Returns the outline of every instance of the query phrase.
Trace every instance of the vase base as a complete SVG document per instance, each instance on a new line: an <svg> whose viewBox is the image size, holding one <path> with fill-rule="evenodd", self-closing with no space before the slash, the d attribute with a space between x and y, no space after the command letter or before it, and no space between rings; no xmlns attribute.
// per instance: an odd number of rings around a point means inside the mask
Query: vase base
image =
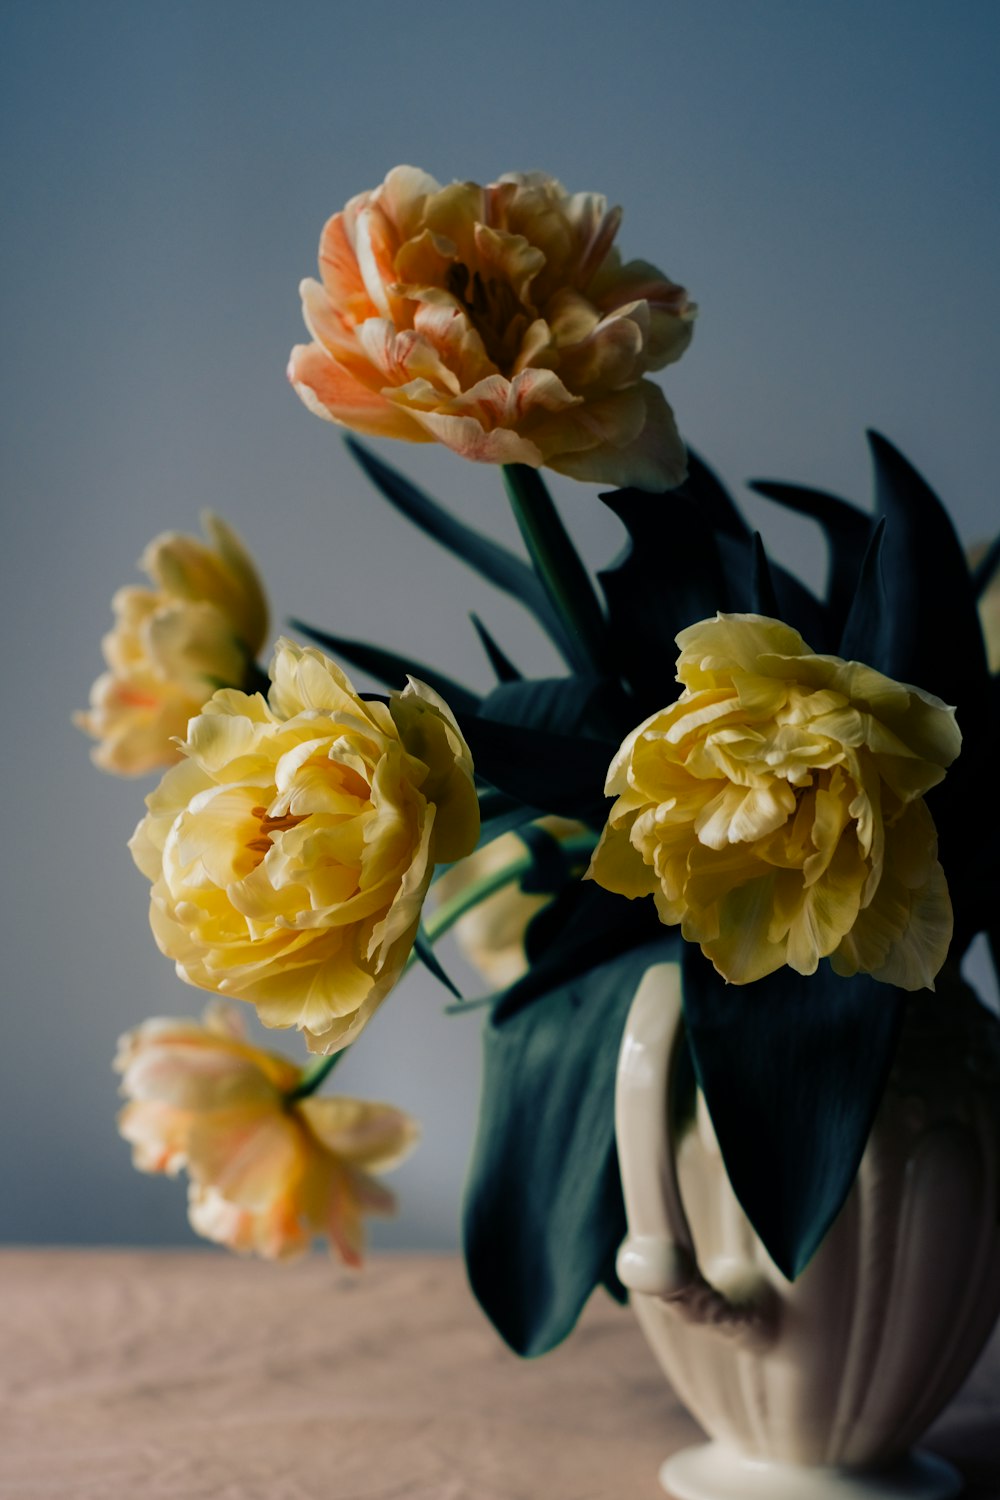
<svg viewBox="0 0 1000 1500"><path fill-rule="evenodd" d="M933 1454L915 1451L884 1470L860 1470L789 1465L749 1459L720 1444L709 1443L681 1451L665 1462L660 1471L661 1486L677 1500L953 1500L964 1488L962 1478L954 1467Z"/></svg>

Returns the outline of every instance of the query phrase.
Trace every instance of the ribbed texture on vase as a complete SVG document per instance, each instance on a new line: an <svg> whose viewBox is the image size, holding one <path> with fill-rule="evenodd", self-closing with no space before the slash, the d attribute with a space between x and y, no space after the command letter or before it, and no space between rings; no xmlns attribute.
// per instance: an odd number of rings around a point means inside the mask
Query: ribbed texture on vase
<svg viewBox="0 0 1000 1500"><path fill-rule="evenodd" d="M704 1106L678 1148L678 1174L701 1268L721 1290L754 1265L781 1294L778 1337L764 1349L741 1346L717 1330L684 1322L667 1302L633 1293L633 1305L657 1357L682 1399L711 1435L749 1455L787 1463L864 1465L900 1454L923 1432L965 1379L1000 1313L1000 1072L994 1048L995 1027L984 1027L968 1004L940 994L915 1006L851 1196L814 1259L793 1285L774 1266L732 1194Z"/></svg>

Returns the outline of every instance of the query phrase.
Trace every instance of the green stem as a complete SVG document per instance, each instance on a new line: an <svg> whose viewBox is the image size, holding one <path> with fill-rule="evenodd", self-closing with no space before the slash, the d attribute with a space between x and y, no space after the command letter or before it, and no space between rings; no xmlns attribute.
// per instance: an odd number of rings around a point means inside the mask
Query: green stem
<svg viewBox="0 0 1000 1500"><path fill-rule="evenodd" d="M503 479L513 512L537 574L566 631L573 666L579 671L604 675L611 671L605 619L588 574L557 512L545 484L536 470L529 466L518 464L502 466Z"/></svg>
<svg viewBox="0 0 1000 1500"><path fill-rule="evenodd" d="M506 886L512 884L530 871L534 863L534 856L526 847L524 853L519 855L497 870L466 886L448 901L442 903L426 921L425 928L428 939L433 943L442 937L469 911ZM595 835L587 833L565 841L561 847L569 859L589 857L597 843ZM404 973L418 960L416 954L411 952Z"/></svg>
<svg viewBox="0 0 1000 1500"><path fill-rule="evenodd" d="M286 1096L289 1103L296 1102L311 1095L319 1088L346 1053L346 1047L336 1052L319 1058L304 1074L298 1086Z"/></svg>

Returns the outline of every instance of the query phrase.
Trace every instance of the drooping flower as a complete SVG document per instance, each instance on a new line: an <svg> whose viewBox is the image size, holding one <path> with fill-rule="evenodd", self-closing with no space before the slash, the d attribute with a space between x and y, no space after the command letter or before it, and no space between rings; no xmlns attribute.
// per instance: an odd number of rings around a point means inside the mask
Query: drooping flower
<svg viewBox="0 0 1000 1500"><path fill-rule="evenodd" d="M517 878L499 887L463 914L451 929L461 952L495 990L507 988L529 971L525 942L529 922L553 900L550 892L525 892ZM497 875L526 852L525 844L515 831L500 835L439 876L432 892L442 906L461 896L470 887ZM585 825L574 820L552 816L537 819L535 826L563 844L586 833ZM585 853L580 860L581 869L587 862Z"/></svg>
<svg viewBox="0 0 1000 1500"><path fill-rule="evenodd" d="M119 1114L119 1131L133 1147L133 1162L141 1171L174 1174L185 1168L189 1177L189 1218L196 1232L238 1251L252 1251L273 1260L305 1251L316 1237L326 1237L346 1265L360 1265L364 1241L363 1215L393 1213L396 1200L372 1174L388 1170L404 1158L419 1138L416 1122L392 1106L340 1097L292 1099L304 1072L285 1057L258 1048L247 1040L235 1009L216 1001L209 1005L202 1020L153 1018L121 1038L114 1067L122 1074L122 1091L129 1101Z"/></svg>
<svg viewBox="0 0 1000 1500"><path fill-rule="evenodd" d="M148 813L130 842L135 861L152 882L151 923L160 949L175 961L179 976L194 985L252 1002L267 1027L299 1027L313 1051L334 1052L353 1040L398 979L410 952L435 863L458 860L475 846L480 822L469 750L446 703L415 679L387 705L361 700L342 670L319 652L281 640L272 663L270 699L231 690L219 691L189 726L182 763L170 770L147 800Z"/></svg>
<svg viewBox="0 0 1000 1500"><path fill-rule="evenodd" d="M116 624L101 643L108 669L93 683L89 710L74 714L74 722L98 741L91 756L101 769L124 775L139 775L177 761L181 755L175 740L184 738L189 720L200 711L207 698L220 686L243 686L249 665L265 643L268 623L267 605L258 573L240 539L222 519L206 511L202 519L207 540L166 532L149 543L138 565L151 579L154 588L131 586L119 589L112 601Z"/></svg>
<svg viewBox="0 0 1000 1500"><path fill-rule="evenodd" d="M396 167L378 188L357 195L324 226L319 255L322 281L305 280L301 288L305 321L314 342L293 349L288 376L310 410L362 433L444 443L465 458L494 463L544 465L579 479L660 491L681 483L687 465L672 413L657 385L645 377L679 358L690 341L695 310L683 290L646 261L623 262L613 242L622 214L597 193L571 194L544 173L506 174L493 184L440 183L415 167Z"/></svg>
<svg viewBox="0 0 1000 1500"><path fill-rule="evenodd" d="M862 972L906 990L930 987L948 952L953 919L946 880L937 856L937 833L923 795L941 780L962 744L952 709L921 689L895 682L870 667L811 652L797 632L776 620L754 615L719 615L680 632L677 676L684 689L676 703L649 717L627 737L610 768L605 792L617 798L588 873L603 886L631 898L653 894L661 920L701 946L720 974L735 984L756 980L785 965L808 976L826 956L842 976Z"/></svg>

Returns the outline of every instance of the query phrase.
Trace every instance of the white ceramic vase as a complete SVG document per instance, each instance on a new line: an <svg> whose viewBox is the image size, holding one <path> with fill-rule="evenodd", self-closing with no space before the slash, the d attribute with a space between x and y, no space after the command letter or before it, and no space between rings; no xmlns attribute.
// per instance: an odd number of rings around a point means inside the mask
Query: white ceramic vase
<svg viewBox="0 0 1000 1500"><path fill-rule="evenodd" d="M914 1000L892 1074L851 1194L819 1250L795 1283L789 1283L774 1265L733 1195L701 1095L695 1121L676 1142L670 1139L670 1082L682 1025L679 966L664 964L648 970L633 1002L624 1034L618 1070L616 1127L629 1232L617 1266L641 1325L668 1379L712 1440L668 1459L659 1476L664 1488L680 1500L835 1500L900 1497L940 1500L961 1493L961 1479L945 1462L911 1447L959 1387L1000 1313L1000 1070L995 1023L958 987Z"/></svg>

